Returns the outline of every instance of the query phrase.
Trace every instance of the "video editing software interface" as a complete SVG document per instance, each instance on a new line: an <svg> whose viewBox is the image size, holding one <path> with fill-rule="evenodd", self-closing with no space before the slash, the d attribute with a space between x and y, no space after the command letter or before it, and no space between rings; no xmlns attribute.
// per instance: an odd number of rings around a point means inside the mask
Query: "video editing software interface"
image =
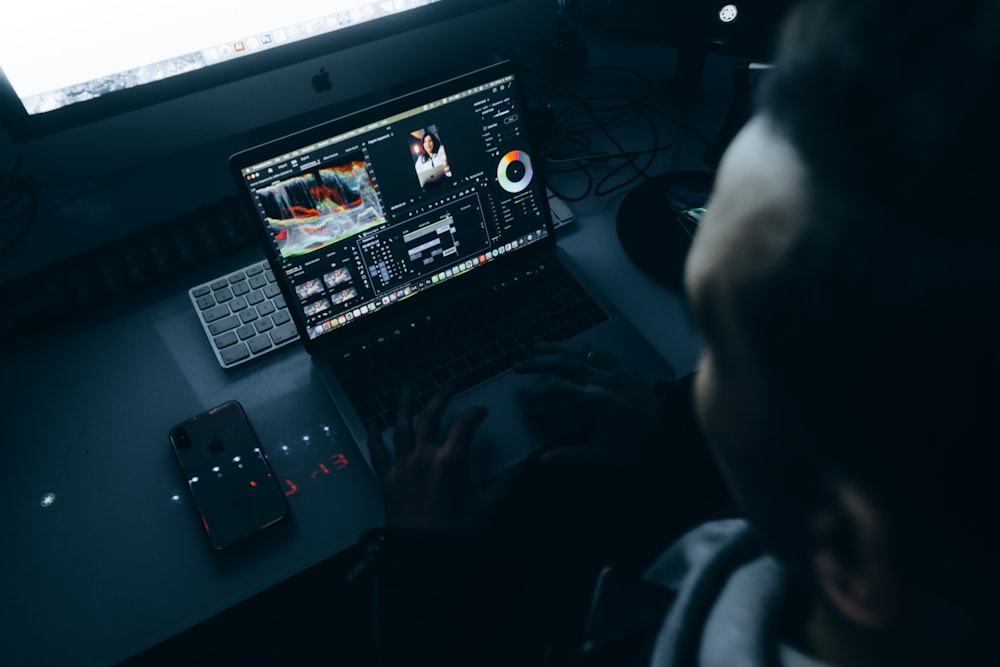
<svg viewBox="0 0 1000 667"><path fill-rule="evenodd" d="M533 183L533 172L524 134L524 110L519 107L514 78L511 74L279 155L240 170L252 193L261 221L266 225L280 263L298 300L289 305L303 313L311 340L478 268L546 237L542 187Z"/></svg>

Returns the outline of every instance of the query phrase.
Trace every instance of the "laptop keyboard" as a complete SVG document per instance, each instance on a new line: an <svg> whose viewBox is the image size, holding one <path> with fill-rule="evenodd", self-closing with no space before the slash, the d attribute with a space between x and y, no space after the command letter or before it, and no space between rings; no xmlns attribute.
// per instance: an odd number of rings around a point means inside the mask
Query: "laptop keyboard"
<svg viewBox="0 0 1000 667"><path fill-rule="evenodd" d="M297 340L298 335L267 260L249 265L243 269L191 288L189 295L219 363L224 368L232 368Z"/></svg>
<svg viewBox="0 0 1000 667"><path fill-rule="evenodd" d="M469 307L448 308L450 315L429 315L331 361L334 371L363 421L384 427L393 422L401 387L408 385L414 389L419 407L443 384L450 383L456 392L461 392L507 370L516 362L529 357L533 342L561 342L608 319L608 315L558 261L550 260L493 286L493 293L485 302L480 294Z"/></svg>

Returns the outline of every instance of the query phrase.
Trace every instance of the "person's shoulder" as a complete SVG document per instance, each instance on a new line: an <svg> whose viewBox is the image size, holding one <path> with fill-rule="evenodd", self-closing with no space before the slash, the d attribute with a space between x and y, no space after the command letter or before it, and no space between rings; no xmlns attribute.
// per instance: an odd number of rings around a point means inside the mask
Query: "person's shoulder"
<svg viewBox="0 0 1000 667"><path fill-rule="evenodd" d="M702 569L721 556L732 557L737 553L751 558L758 550L748 522L741 518L733 518L708 522L701 524L684 535L670 546L657 560L652 563L642 577L648 581L677 590L682 586L683 581Z"/></svg>

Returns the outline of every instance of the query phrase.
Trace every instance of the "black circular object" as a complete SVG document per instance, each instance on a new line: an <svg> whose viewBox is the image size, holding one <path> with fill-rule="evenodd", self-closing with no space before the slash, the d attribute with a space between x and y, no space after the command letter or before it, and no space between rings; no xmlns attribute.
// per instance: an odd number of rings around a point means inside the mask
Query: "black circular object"
<svg viewBox="0 0 1000 667"><path fill-rule="evenodd" d="M631 260L649 276L675 289L682 289L684 263L700 218L708 201L714 180L714 171L675 171L654 177L631 190L622 201L617 214L617 234L622 247Z"/></svg>
<svg viewBox="0 0 1000 667"><path fill-rule="evenodd" d="M513 182L520 182L523 178L526 171L524 165L519 161L514 161L508 165L506 170L508 179Z"/></svg>

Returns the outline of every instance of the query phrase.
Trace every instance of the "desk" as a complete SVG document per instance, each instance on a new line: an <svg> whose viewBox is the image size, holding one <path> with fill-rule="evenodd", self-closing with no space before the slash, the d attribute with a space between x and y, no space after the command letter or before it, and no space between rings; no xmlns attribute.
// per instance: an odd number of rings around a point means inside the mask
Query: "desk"
<svg viewBox="0 0 1000 667"><path fill-rule="evenodd" d="M240 371L227 373L216 365L181 282L140 304L125 306L99 324L20 345L3 353L2 389L5 407L0 502L8 526L0 564L5 579L0 629L6 664L110 664L129 658L323 562L353 545L362 532L382 522L381 497L376 483L340 421L307 355L297 345ZM289 497L289 518L229 552L213 552L201 529L165 434L175 422L230 399L242 402ZM620 197L574 203L577 222L562 235L561 245L596 280L681 374L695 368L699 344L678 296L653 283L628 261L615 238L614 215ZM235 270L262 256L255 251L234 256L184 278L186 286ZM319 466L340 453L350 462L342 471ZM667 167L691 158L672 156Z"/></svg>

